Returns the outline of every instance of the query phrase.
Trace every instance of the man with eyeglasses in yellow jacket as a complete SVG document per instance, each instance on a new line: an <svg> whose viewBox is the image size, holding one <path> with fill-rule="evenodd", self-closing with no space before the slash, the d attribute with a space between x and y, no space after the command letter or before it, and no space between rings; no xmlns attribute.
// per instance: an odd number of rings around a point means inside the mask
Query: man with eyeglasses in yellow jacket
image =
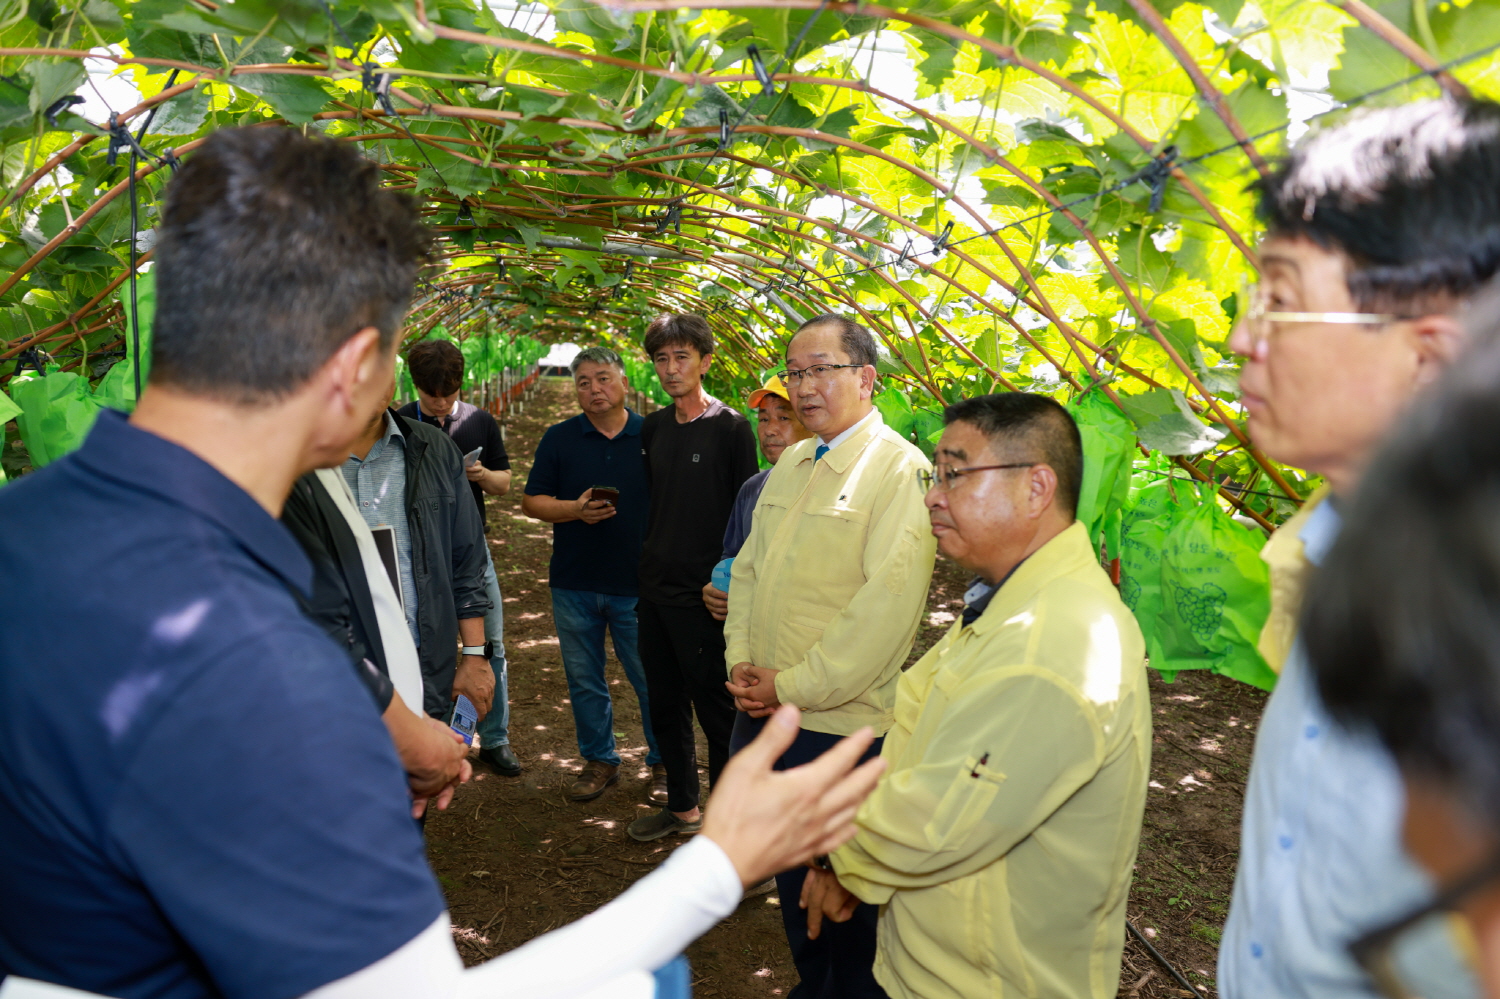
<svg viewBox="0 0 1500 999"><path fill-rule="evenodd" d="M787 448L767 479L753 515L751 532L732 567L726 628L728 684L738 709L731 751L752 740L766 715L782 702L802 708L800 735L776 765L784 770L807 762L843 737L869 725L881 737L891 726L896 683L924 613L935 553L918 479L932 467L919 449L886 426L871 401L876 375L876 346L870 331L842 317L827 314L805 322L788 344L784 380L798 418L817 436ZM876 910L866 905L822 940L809 940L804 915L793 905L805 875L798 868L776 876L788 940L801 980L790 999L885 999L873 976Z"/></svg>
<svg viewBox="0 0 1500 999"><path fill-rule="evenodd" d="M1063 407L1045 396L1012 393L979 397L949 407L926 504L941 551L980 576L967 594L963 616L936 646L899 679L893 726L883 746L887 775L858 812L856 838L808 871L801 896L811 936L827 930L825 919L846 920L858 901L880 905L875 978L893 999L970 999L981 996L1045 999L1111 999L1116 995L1125 936L1125 913L1145 801L1152 733L1142 634L1102 568L1075 511L1084 463L1077 428Z"/></svg>

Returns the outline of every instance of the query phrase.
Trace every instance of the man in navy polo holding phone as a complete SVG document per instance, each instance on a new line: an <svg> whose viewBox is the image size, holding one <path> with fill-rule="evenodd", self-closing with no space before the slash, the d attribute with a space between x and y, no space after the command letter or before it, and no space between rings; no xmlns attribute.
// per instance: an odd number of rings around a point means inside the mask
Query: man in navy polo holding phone
<svg viewBox="0 0 1500 999"><path fill-rule="evenodd" d="M615 745L612 703L605 673L605 631L608 627L616 654L639 700L651 774L650 800L665 802L666 780L650 722L646 682L637 647L637 569L647 526L649 491L641 434L643 418L625 408L628 380L618 353L603 347L589 347L578 353L571 366L581 414L550 427L538 444L521 507L530 516L555 525L550 574L554 619L567 680L583 768L569 793L573 801L591 801L617 782L621 760Z"/></svg>
<svg viewBox="0 0 1500 999"><path fill-rule="evenodd" d="M464 471L477 507L481 529L487 531L485 495L503 497L510 490L512 474L501 431L490 412L460 399L465 361L459 348L447 340L422 340L409 349L405 360L419 399L396 410L400 416L419 423L429 423L446 432L464 456ZM481 745L480 759L498 774L510 777L520 776L521 765L510 744L509 729L508 668L503 639L503 602L492 557L486 563L484 582L491 607L483 623L490 645L489 661L494 683L493 705L477 729Z"/></svg>

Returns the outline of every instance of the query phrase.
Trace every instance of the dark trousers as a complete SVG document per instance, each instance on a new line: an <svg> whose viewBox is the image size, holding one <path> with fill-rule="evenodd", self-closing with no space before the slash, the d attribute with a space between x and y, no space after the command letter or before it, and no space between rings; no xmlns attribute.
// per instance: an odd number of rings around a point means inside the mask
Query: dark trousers
<svg viewBox="0 0 1500 999"><path fill-rule="evenodd" d="M661 605L642 599L637 602L639 655L646 678L650 705L650 717L657 747L668 778L668 809L674 812L688 812L699 805L699 784L693 720L695 710L708 744L710 788L716 783L728 759L730 739L736 711L726 687L724 623L714 620L704 606L680 607Z"/></svg>
<svg viewBox="0 0 1500 999"><path fill-rule="evenodd" d="M818 939L808 940L806 912L798 904L808 868L798 867L775 875L785 931L800 980L787 999L887 999L887 995L873 976L879 907L860 902L850 920L844 923L824 922ZM812 761L839 741L839 736L802 730L787 751L774 765L777 770L786 770ZM739 712L735 722L731 750L735 753L758 735L765 721ZM876 739L860 762L879 754L884 738Z"/></svg>

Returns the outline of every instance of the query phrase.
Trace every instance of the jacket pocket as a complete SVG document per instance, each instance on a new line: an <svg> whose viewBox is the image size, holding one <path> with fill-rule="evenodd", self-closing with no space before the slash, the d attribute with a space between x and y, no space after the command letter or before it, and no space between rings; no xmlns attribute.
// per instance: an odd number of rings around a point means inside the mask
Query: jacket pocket
<svg viewBox="0 0 1500 999"><path fill-rule="evenodd" d="M969 757L950 781L923 833L933 848L939 850L956 847L973 829L984 815L1006 778L1004 774L987 766L984 757Z"/></svg>

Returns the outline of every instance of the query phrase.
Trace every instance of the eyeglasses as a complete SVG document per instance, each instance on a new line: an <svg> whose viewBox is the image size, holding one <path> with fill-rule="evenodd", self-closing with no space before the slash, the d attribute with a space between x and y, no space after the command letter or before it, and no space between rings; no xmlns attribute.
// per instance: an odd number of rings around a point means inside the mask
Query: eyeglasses
<svg viewBox="0 0 1500 999"><path fill-rule="evenodd" d="M955 467L946 463L937 463L932 472L921 470L917 473L919 483L924 491L931 490L936 485L940 485L945 491L952 488L955 481L967 474L988 470L998 470L1031 467L1039 463L1034 461L1025 463L1013 463L982 466Z"/></svg>
<svg viewBox="0 0 1500 999"><path fill-rule="evenodd" d="M1500 853L1441 892L1429 903L1360 937L1348 945L1349 954L1371 978L1380 994L1388 999L1416 999L1424 994L1424 987L1408 980L1401 955L1408 950L1428 952L1427 947L1445 937L1460 953L1471 957L1471 968L1477 967L1477 945L1468 924L1456 910L1474 894L1500 879Z"/></svg>
<svg viewBox="0 0 1500 999"><path fill-rule="evenodd" d="M1241 301L1248 301L1248 306L1242 314L1241 319L1253 343L1258 344L1267 340L1272 323L1324 323L1344 325L1381 325L1416 317L1393 314L1357 313L1349 312L1293 312L1267 311L1264 291L1258 284L1250 283L1245 286L1240 295Z"/></svg>
<svg viewBox="0 0 1500 999"><path fill-rule="evenodd" d="M806 376L818 381L825 381L834 370L848 368L861 368L866 366L859 364L815 364L800 370L788 369L782 370L778 374L789 387L798 385Z"/></svg>

